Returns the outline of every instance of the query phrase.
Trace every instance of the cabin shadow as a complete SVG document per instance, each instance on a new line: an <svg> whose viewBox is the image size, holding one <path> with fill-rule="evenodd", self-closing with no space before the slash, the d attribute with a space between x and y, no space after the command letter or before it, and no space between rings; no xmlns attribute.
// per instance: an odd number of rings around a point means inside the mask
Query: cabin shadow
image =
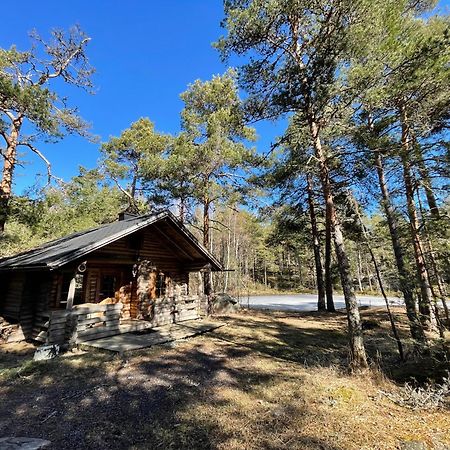
<svg viewBox="0 0 450 450"><path fill-rule="evenodd" d="M37 364L31 369L22 373L20 378L0 387L2 398L0 406L0 435L36 437L50 440L54 449L85 449L96 448L125 449L170 448L177 449L251 448L284 449L287 439L291 448L343 450L315 437L286 435L291 421L306 420L309 414L315 414L303 403L300 409L293 406L287 411L270 410L259 417L253 417L240 407L241 396L247 395L256 411L261 404L275 406L264 394L266 386L273 382L274 372L260 372L255 368L229 365L230 359L245 358L253 350L226 344L214 345L212 350L194 346L187 349L138 353L131 361L98 353L59 359ZM256 442L248 444L248 426L258 433ZM221 391L234 390L236 398L220 395ZM215 417L214 411L224 411L220 421ZM232 411L232 418L227 422L227 411ZM278 440L272 440L275 432Z"/></svg>

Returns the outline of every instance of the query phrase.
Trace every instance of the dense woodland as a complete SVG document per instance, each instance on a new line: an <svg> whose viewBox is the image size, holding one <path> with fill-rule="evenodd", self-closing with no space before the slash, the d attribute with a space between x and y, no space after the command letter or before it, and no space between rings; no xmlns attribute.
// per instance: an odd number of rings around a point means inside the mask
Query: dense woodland
<svg viewBox="0 0 450 450"><path fill-rule="evenodd" d="M230 270L204 279L207 291L226 291L240 296L267 291L318 292L318 310L334 311L333 292L343 292L345 297L353 368L367 366L362 329L355 292L395 293L404 297L413 340L423 346L430 332L443 337L448 323L447 294L450 281L449 196L450 145L448 141L450 92L450 17L433 14L434 1L376 1L230 0L225 2L224 35L214 44L225 62L232 58L237 67L206 81L193 81L180 96L184 104L180 119L180 133L174 136L155 129L151 118L137 118L129 127L99 145L101 157L97 168L79 168L79 175L70 180L58 179L41 149L42 142L56 141L74 133L93 138L76 108L58 94L59 82L68 83L90 92L93 69L88 61L89 39L79 28L53 32L49 42L34 34L35 45L29 50L0 49L0 128L3 168L0 189L0 254L4 256L27 249L53 238L115 220L120 211L144 213L168 206ZM21 161L23 149L39 155L48 171L48 184L31 188L26 196L13 193L14 169ZM265 152L255 151L255 121L285 119L286 130Z"/></svg>

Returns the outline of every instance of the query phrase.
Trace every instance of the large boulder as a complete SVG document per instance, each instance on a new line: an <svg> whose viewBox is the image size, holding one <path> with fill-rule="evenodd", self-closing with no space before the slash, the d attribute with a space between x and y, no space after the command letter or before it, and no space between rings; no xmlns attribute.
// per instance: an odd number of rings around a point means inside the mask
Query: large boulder
<svg viewBox="0 0 450 450"><path fill-rule="evenodd" d="M219 293L213 295L211 299L210 306L210 312L213 314L226 314L235 312L239 310L240 306L238 301L229 295L225 293Z"/></svg>

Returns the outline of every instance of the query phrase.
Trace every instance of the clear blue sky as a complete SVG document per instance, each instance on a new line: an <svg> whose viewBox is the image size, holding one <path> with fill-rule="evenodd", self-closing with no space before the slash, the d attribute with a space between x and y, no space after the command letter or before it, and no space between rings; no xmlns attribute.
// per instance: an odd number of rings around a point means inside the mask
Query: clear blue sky
<svg viewBox="0 0 450 450"><path fill-rule="evenodd" d="M222 0L89 0L62 1L58 0L22 0L19 7L2 8L2 25L0 33L0 46L6 48L13 44L24 50L29 48L28 32L35 28L41 35L47 35L52 28L66 28L78 23L92 39L87 50L91 63L96 69L94 80L98 92L92 97L80 90L68 90L70 103L79 107L82 116L93 125L93 130L104 142L111 135L117 135L140 117L147 116L153 121L159 131L175 133L179 130L179 116L182 106L179 96L194 79L209 79L213 74L222 73L226 68L220 61L218 54L210 45L224 32L220 27L223 11ZM40 148L51 161L56 175L67 179L76 174L80 165L90 168L95 166L99 156L99 144L92 144L81 138L69 137L56 144L40 144ZM34 182L36 172L45 173L44 167L33 155L25 154L24 159L27 163L16 171L15 191L19 193ZM261 123L257 127L259 138L257 145L259 151L266 151L276 136L282 132L282 124ZM448 12L450 0L440 1L440 9Z"/></svg>
<svg viewBox="0 0 450 450"><path fill-rule="evenodd" d="M20 51L28 49L30 44L28 32L34 29L46 37L52 28L67 28L77 23L92 39L87 48L87 53L92 64L96 69L94 80L98 92L92 97L80 90L70 89L67 93L71 104L79 107L81 115L93 125L93 132L104 141L111 135L117 135L140 117L147 116L155 123L156 129L163 132L176 133L179 129L179 114L183 106L178 95L185 90L188 84L197 79L209 80L212 75L224 72L227 67L221 63L218 53L210 45L223 33L219 25L223 15L222 0L167 0L155 1L133 0L126 1L112 0L79 0L71 2L51 0L38 1L27 0L20 2L20 12L15 8L3 8L0 36L0 46L6 48L15 43ZM69 137L56 144L41 143L39 147L52 162L54 174L67 179L76 174L80 165L90 168L95 166L99 156L99 144L92 144L78 137ZM26 165L16 170L15 189L18 193L34 183L36 172L45 174L45 167L34 156L27 153L24 157ZM257 126L260 139L256 145L261 152L267 149L274 137L281 132L281 128L270 124L261 124Z"/></svg>

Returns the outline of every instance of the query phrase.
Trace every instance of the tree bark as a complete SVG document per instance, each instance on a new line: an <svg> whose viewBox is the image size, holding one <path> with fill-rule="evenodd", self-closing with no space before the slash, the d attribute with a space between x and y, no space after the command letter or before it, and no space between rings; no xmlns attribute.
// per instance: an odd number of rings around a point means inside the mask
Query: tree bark
<svg viewBox="0 0 450 450"><path fill-rule="evenodd" d="M313 196L313 187L311 175L307 173L307 190L309 209L310 215L311 231L314 254L316 274L316 280L318 295L318 311L326 311L325 296L325 289L322 264L318 231L316 215Z"/></svg>
<svg viewBox="0 0 450 450"><path fill-rule="evenodd" d="M17 160L17 148L20 130L22 125L22 118L12 120L11 130L8 137L6 139L6 150L4 154L4 160L2 174L2 178L0 184L0 235L4 232L7 219L10 201L12 193L13 175Z"/></svg>
<svg viewBox="0 0 450 450"><path fill-rule="evenodd" d="M417 315L416 305L414 299L413 290L408 272L406 268L404 254L400 241L397 221L387 185L385 177L383 163L381 154L377 151L375 154L375 162L382 199L382 204L387 220L389 230L399 278L399 286L404 298L407 314L409 321L411 334L414 340L425 342L426 338L423 329Z"/></svg>
<svg viewBox="0 0 450 450"><path fill-rule="evenodd" d="M206 249L210 252L210 202L208 197L205 197L203 201L203 244ZM204 295L210 296L212 291L211 272L208 268L204 273Z"/></svg>
<svg viewBox="0 0 450 450"><path fill-rule="evenodd" d="M401 159L403 170L403 179L404 183L411 238L413 246L417 272L421 294L421 298L419 304L419 309L423 326L427 328L435 328L436 324L432 306L433 299L429 276L424 256L424 247L419 232L419 222L414 197L414 186L411 169L410 154L410 136L406 110L403 106L400 109L400 117L402 134L401 137Z"/></svg>
<svg viewBox="0 0 450 450"><path fill-rule="evenodd" d="M423 157L421 145L416 141L415 137L413 137L414 141L413 143L415 152L415 156L420 177L424 188L427 201L428 205L432 218L436 219L440 219L440 214L437 201L434 193L429 172Z"/></svg>
<svg viewBox="0 0 450 450"><path fill-rule="evenodd" d="M361 254L360 249L358 244L357 253L357 274L359 289L361 293L365 290L363 290L362 281L362 267Z"/></svg>
<svg viewBox="0 0 450 450"><path fill-rule="evenodd" d="M229 213L228 220L228 229L227 238L226 259L226 267L227 271L225 273L224 288L224 292L227 293L228 292L229 270L228 271L230 265L231 243L231 216Z"/></svg>
<svg viewBox="0 0 450 450"><path fill-rule="evenodd" d="M422 341L426 340L423 330L417 315L416 306L414 300L413 291L406 268L403 249L400 243L397 220L396 219L385 177L381 154L376 152L375 159L377 171L382 198L382 203L388 224L399 278L399 283L404 299L408 317L410 324L411 335L415 340Z"/></svg>
<svg viewBox="0 0 450 450"><path fill-rule="evenodd" d="M436 256L429 233L427 222L424 218L425 216L419 194L417 196L423 222L423 227L425 244L427 248L428 261L431 267L430 274L430 280L434 280L438 288L439 295L437 295L433 287L432 283L430 284L435 301L440 297L447 322L449 319L449 310L446 301L447 293L445 283L441 275L436 258ZM441 331L442 322L438 319L438 311L435 307L436 314L436 318ZM436 218L440 218L437 215Z"/></svg>
<svg viewBox="0 0 450 450"><path fill-rule="evenodd" d="M347 313L348 325L348 332L351 356L350 367L353 369L360 370L368 367L361 322L358 305L353 286L350 266L340 225L337 217L326 158L322 146L319 134L319 125L313 120L310 121L310 130L316 157L319 163L320 169L320 174L325 202L329 209L330 213L331 226L334 232L334 244L340 272L341 282L344 294Z"/></svg>
<svg viewBox="0 0 450 450"><path fill-rule="evenodd" d="M369 266L366 261L366 270L368 281L370 291L373 292L372 278L372 274L370 270Z"/></svg>
<svg viewBox="0 0 450 450"><path fill-rule="evenodd" d="M331 268L332 254L332 228L330 214L330 208L326 204L325 219L325 282L326 294L327 312L336 312L333 298L333 288Z"/></svg>
<svg viewBox="0 0 450 450"><path fill-rule="evenodd" d="M375 271L380 290L385 302L393 334L396 341L401 361L404 361L404 355L403 346L392 314L387 296L384 287L379 267L371 246L370 241L367 230L362 220L361 216L359 212L359 206L355 198L350 193L350 198L354 205L354 209L357 215L366 246L368 248ZM360 255L359 248L358 250L358 255Z"/></svg>

